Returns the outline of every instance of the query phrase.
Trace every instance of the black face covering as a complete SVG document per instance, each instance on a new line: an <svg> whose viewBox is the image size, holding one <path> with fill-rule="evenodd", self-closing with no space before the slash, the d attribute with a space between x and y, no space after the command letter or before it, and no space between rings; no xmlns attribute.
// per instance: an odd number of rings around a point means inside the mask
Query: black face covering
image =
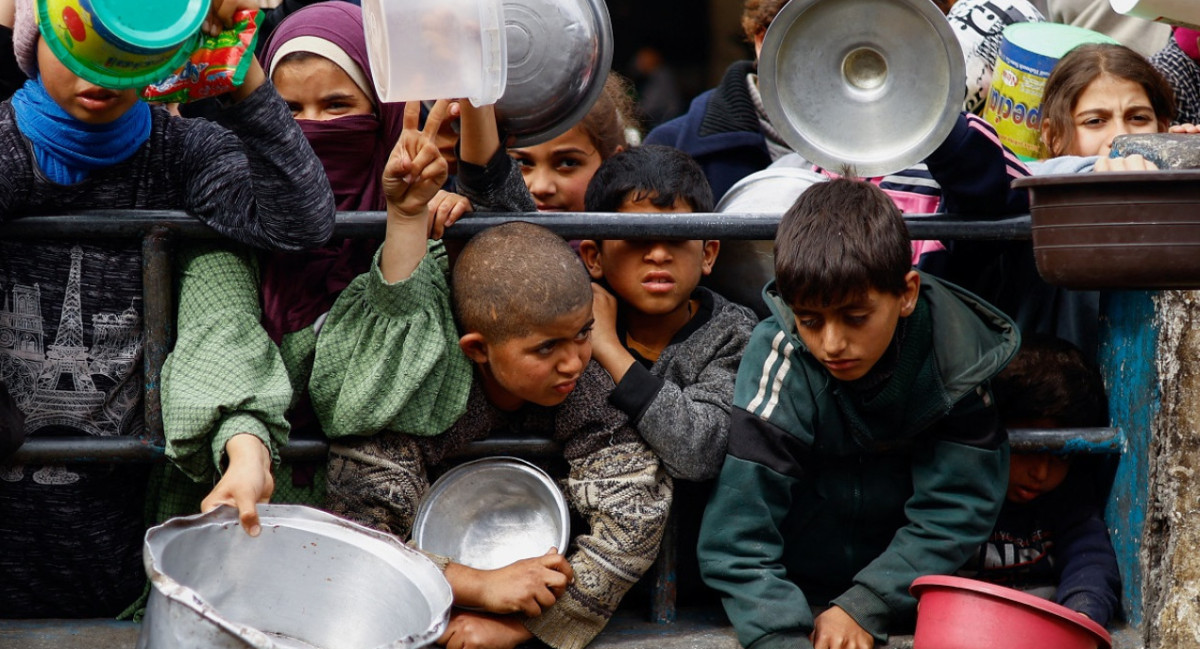
<svg viewBox="0 0 1200 649"><path fill-rule="evenodd" d="M382 171L390 151L391 144L383 141L380 121L373 115L367 114L341 117L329 120L297 120L307 140L324 167L334 193L338 209L350 211L381 210L385 207L381 184Z"/></svg>

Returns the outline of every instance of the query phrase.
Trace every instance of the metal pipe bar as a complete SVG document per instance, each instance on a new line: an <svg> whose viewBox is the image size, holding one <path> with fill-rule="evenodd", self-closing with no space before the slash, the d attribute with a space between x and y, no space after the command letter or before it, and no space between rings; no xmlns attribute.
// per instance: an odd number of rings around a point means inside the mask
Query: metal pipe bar
<svg viewBox="0 0 1200 649"><path fill-rule="evenodd" d="M555 213L477 213L463 218L445 232L448 238L467 238L488 227L513 220L536 222L570 239L589 238L628 239L670 237L759 240L772 240L781 216L776 214L715 213L711 214ZM61 215L25 217L0 223L0 237L12 239L59 238L118 239L141 238L154 227L188 239L213 239L221 236L185 212L95 210ZM926 214L905 216L912 237L919 239L995 240L1027 240L1031 238L1031 223L1028 215L992 220L974 220L956 215ZM334 238L383 238L386 216L385 212L340 212L337 217Z"/></svg>
<svg viewBox="0 0 1200 649"><path fill-rule="evenodd" d="M165 461L163 447L148 440L135 437L118 436L114 437L35 437L27 439L8 460L13 464L24 464L28 465L68 463L156 463Z"/></svg>
<svg viewBox="0 0 1200 649"><path fill-rule="evenodd" d="M1062 429L1012 429L1008 431L1011 449L1015 452L1031 453L1040 452L1058 454L1122 454L1125 444L1125 439L1118 428L1066 428Z"/></svg>
<svg viewBox="0 0 1200 649"><path fill-rule="evenodd" d="M159 462L165 459L162 445L146 440L124 437L35 437L27 440L12 458L15 463L57 462ZM1124 437L1117 428L1073 428L1069 429L1013 429L1009 430L1010 446L1016 452L1040 452L1096 454L1120 454L1124 445ZM472 442L448 457L458 460L497 455L511 455L530 458L553 458L561 455L561 445L551 439L496 437ZM308 461L324 459L328 450L328 442L322 440L294 439L280 449L281 458L287 461Z"/></svg>
<svg viewBox="0 0 1200 649"><path fill-rule="evenodd" d="M163 424L160 388L161 368L173 346L174 330L172 236L170 229L155 224L147 233L142 244L143 293L143 319L144 341L143 347L144 409L145 437L158 446L163 446L165 438Z"/></svg>

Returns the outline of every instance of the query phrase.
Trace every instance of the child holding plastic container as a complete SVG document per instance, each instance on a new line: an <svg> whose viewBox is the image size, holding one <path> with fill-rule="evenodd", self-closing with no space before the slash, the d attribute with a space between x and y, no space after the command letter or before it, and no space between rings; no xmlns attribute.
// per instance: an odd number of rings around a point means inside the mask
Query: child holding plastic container
<svg viewBox="0 0 1200 649"><path fill-rule="evenodd" d="M54 33L48 23L38 32L31 3L18 2L13 45L22 68L31 78L10 100L0 105L0 214L2 218L96 208L186 210L223 235L264 249L301 249L325 243L333 227L334 203L319 163L259 66L253 63L243 85L227 95L219 123L180 120L139 100L137 89L111 90L78 77L53 53L46 39L74 36L74 32ZM0 280L6 303L24 322L14 345L0 345L0 361L6 383L25 415L29 435L134 436L142 434L142 243L87 239L54 241L0 241ZM141 593L146 579L141 559L147 467L123 465L7 465L0 467L0 609L6 618L115 616ZM209 18L210 26L229 25L236 9L257 7L249 0L215 2Z"/></svg>
<svg viewBox="0 0 1200 649"><path fill-rule="evenodd" d="M991 536L958 574L1048 595L1057 602L1106 626L1117 609L1121 582L1116 558L1086 465L1076 466L1070 455L1014 452L1011 456L1006 499ZM1077 428L1107 425L1107 408L1102 379L1095 365L1086 360L1080 350L1066 341L1046 336L1026 337L1017 356L991 384L1006 428Z"/></svg>
<svg viewBox="0 0 1200 649"><path fill-rule="evenodd" d="M655 558L671 500L671 480L621 412L606 403L613 382L598 364L590 363L593 298L587 271L563 239L541 227L519 222L491 228L473 238L458 257L451 280L442 242L426 240L436 218L426 205L447 174L432 138L433 123L417 136L415 110L384 175L389 207L387 235L374 265L340 294L318 337L310 390L325 431L337 430L340 437L330 448L329 508L376 528L406 537L432 468L463 444L503 431L551 437L560 442L569 468L565 495L589 525L571 542L576 549L568 557L574 579L564 588L549 584L526 606L488 612L455 610L442 643L452 648L467 646L512 647L534 637L559 648L582 648L602 629L627 590L649 567ZM443 558L446 576L457 594L477 590L487 576ZM470 364L435 386L411 377L412 371L444 363L450 357ZM421 435L413 421L446 427L439 435ZM360 419L367 413L393 423L384 430Z"/></svg>
<svg viewBox="0 0 1200 649"><path fill-rule="evenodd" d="M1167 132L1175 111L1171 87L1143 56L1124 46L1109 44L1085 44L1072 49L1057 62L1046 82L1041 102L1041 137L1045 159L1026 163L1032 175L1155 169L1155 165L1140 155L1117 158L1109 158L1113 138L1119 134ZM949 277L982 296L1014 317L1024 332L1040 332L1065 339L1080 347L1087 358L1094 358L1098 345L1100 292L1077 291L1047 284L1037 272L1030 242L956 242L956 252L967 252L956 259L961 268ZM1172 131L1187 132L1192 126L1169 127Z"/></svg>

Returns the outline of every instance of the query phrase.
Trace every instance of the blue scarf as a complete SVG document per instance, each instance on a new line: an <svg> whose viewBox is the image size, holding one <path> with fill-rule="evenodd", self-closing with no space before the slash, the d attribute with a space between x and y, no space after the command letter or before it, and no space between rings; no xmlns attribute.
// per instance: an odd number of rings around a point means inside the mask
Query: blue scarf
<svg viewBox="0 0 1200 649"><path fill-rule="evenodd" d="M145 102L140 101L115 121L105 124L89 124L72 117L51 98L39 77L28 80L11 98L18 128L32 143L38 166L51 181L66 185L78 183L85 179L90 171L114 165L131 157L149 137L151 128L151 110Z"/></svg>

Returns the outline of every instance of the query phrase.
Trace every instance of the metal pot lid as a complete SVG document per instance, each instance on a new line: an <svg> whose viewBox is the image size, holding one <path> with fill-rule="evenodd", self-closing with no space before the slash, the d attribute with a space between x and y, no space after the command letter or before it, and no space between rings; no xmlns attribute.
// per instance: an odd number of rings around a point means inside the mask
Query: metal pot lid
<svg viewBox="0 0 1200 649"><path fill-rule="evenodd" d="M611 66L613 51L613 37L610 19L604 0L504 0L503 5L508 54L507 86L496 107L500 129L516 139L514 146L530 146L548 141L567 131L586 115L602 91Z"/></svg>
<svg viewBox="0 0 1200 649"><path fill-rule="evenodd" d="M414 518L412 539L417 548L448 557L461 564L478 569L496 569L521 559L544 555L552 546L565 553L570 533L569 515L565 498L551 477L535 465L515 457L490 457L462 464L448 471L435 481L420 504Z"/></svg>
<svg viewBox="0 0 1200 649"><path fill-rule="evenodd" d="M937 148L951 131L960 113L965 93L964 57L945 16L928 0L794 0L783 7L767 31L759 60L759 85L765 109L773 126L794 150L822 167L835 171L849 163L860 176L873 177L895 172L921 161Z"/></svg>

